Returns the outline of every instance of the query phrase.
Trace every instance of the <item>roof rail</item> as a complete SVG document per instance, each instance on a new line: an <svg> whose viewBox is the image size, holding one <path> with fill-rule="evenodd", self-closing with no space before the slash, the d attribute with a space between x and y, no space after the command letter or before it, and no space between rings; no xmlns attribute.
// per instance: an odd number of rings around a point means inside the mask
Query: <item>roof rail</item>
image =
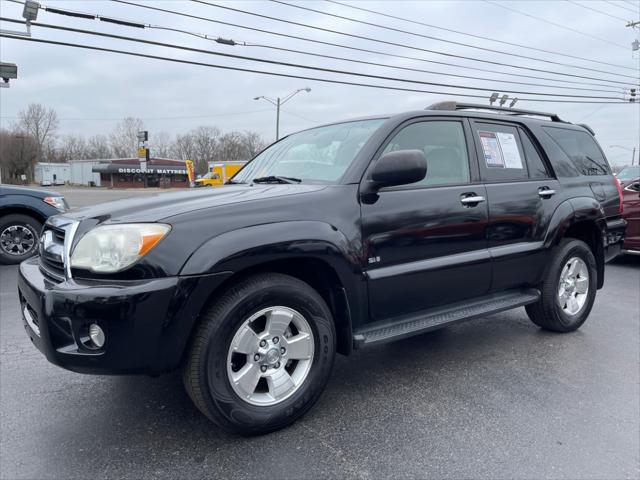
<svg viewBox="0 0 640 480"><path fill-rule="evenodd" d="M426 108L426 110L444 110L448 111L467 110L486 110L498 113L501 113L513 115L528 115L542 117L547 117L554 122L561 122L565 123L557 114L534 111L519 109L488 105L461 103L454 101L444 101L433 104Z"/></svg>

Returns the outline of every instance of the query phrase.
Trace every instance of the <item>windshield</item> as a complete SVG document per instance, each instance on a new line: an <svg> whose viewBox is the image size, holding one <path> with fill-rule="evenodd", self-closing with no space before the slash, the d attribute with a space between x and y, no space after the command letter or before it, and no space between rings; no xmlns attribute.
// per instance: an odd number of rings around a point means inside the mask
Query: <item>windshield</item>
<svg viewBox="0 0 640 480"><path fill-rule="evenodd" d="M214 178L214 172L209 172L207 173L200 178L204 179L210 179Z"/></svg>
<svg viewBox="0 0 640 480"><path fill-rule="evenodd" d="M621 180L631 180L640 177L640 165L636 166L627 166L620 171L617 176Z"/></svg>
<svg viewBox="0 0 640 480"><path fill-rule="evenodd" d="M257 178L272 177L288 177L312 182L333 183L339 180L366 142L385 119L376 119L343 123L311 129L291 135L267 148L255 158L233 178L233 182L250 182Z"/></svg>

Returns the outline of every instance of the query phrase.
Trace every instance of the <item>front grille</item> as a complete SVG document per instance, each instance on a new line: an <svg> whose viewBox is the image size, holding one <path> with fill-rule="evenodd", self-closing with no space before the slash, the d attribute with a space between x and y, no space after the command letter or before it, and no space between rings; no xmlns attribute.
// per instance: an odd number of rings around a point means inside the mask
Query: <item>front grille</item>
<svg viewBox="0 0 640 480"><path fill-rule="evenodd" d="M65 280L65 247L66 229L46 224L42 233L42 239L40 245L40 250L39 267L43 274L53 280L59 282Z"/></svg>

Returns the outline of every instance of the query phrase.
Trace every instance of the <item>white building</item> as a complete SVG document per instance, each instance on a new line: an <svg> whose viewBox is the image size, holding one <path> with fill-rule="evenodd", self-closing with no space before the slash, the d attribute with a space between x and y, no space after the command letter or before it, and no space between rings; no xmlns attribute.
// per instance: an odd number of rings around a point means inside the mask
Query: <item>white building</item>
<svg viewBox="0 0 640 480"><path fill-rule="evenodd" d="M93 172L93 167L106 160L90 159L85 160L72 160L70 163L70 183L75 185L96 186L101 186L100 175L101 174Z"/></svg>
<svg viewBox="0 0 640 480"><path fill-rule="evenodd" d="M34 168L34 181L44 186L63 185L70 182L71 178L71 173L70 164L66 163L55 163L37 162Z"/></svg>

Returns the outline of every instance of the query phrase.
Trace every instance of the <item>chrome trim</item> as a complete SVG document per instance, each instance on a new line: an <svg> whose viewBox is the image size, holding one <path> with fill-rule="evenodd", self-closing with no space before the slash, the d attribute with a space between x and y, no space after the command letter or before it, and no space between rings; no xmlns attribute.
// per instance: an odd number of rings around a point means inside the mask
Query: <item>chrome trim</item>
<svg viewBox="0 0 640 480"><path fill-rule="evenodd" d="M468 197L464 197L460 200L463 205L475 204L480 203L485 201L485 198L482 196L470 196Z"/></svg>
<svg viewBox="0 0 640 480"><path fill-rule="evenodd" d="M639 193L640 195L640 190L636 190L632 188L631 187L638 182L633 182L624 187L623 191L630 191L628 192Z"/></svg>
<svg viewBox="0 0 640 480"><path fill-rule="evenodd" d="M537 194L541 197L546 198L553 196L556 192L555 190L547 189L543 190L539 190Z"/></svg>
<svg viewBox="0 0 640 480"><path fill-rule="evenodd" d="M65 230L65 238L63 246L63 253L62 258L64 267L65 277L67 280L72 278L70 261L71 251L76 232L79 226L80 222L76 220L70 219L60 215L56 215L48 219L46 223L56 228Z"/></svg>
<svg viewBox="0 0 640 480"><path fill-rule="evenodd" d="M627 249L623 249L622 248L621 253L625 254L634 255L640 255L640 250L633 250Z"/></svg>
<svg viewBox="0 0 640 480"><path fill-rule="evenodd" d="M506 245L502 246L494 247L489 248L490 253L493 259L494 258L533 251L541 249L544 247L544 242L541 241L537 242L520 242Z"/></svg>
<svg viewBox="0 0 640 480"><path fill-rule="evenodd" d="M484 249L468 252L466 252L423 260L369 270L367 273L368 279L375 280L400 275L417 273L429 270L486 260L492 258L488 249Z"/></svg>
<svg viewBox="0 0 640 480"><path fill-rule="evenodd" d="M435 269L453 266L498 258L506 256L540 250L544 248L544 242L540 241L536 242L522 242L501 246L450 255L383 267L370 270L365 273L370 280L376 280L389 277L408 274L412 274Z"/></svg>
<svg viewBox="0 0 640 480"><path fill-rule="evenodd" d="M34 322L33 318L28 310L27 306L25 305L22 312L25 319L27 323L37 336L39 337L41 336L39 327Z"/></svg>

